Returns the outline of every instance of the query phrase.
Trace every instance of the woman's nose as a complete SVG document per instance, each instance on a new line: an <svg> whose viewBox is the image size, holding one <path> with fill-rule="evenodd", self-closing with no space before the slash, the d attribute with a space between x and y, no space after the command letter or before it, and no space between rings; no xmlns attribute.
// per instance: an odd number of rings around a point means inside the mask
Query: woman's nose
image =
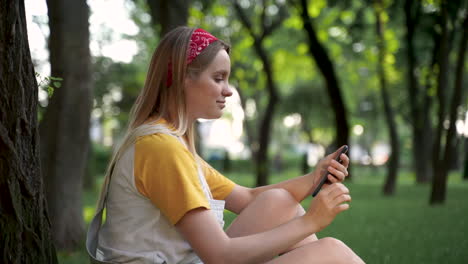
<svg viewBox="0 0 468 264"><path fill-rule="evenodd" d="M226 84L222 92L222 94L223 96L228 97L232 96L233 92L231 87L228 83L227 86Z"/></svg>

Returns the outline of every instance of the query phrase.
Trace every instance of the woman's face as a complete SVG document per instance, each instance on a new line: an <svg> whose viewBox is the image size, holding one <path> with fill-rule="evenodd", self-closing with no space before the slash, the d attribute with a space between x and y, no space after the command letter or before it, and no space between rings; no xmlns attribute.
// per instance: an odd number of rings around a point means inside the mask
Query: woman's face
<svg viewBox="0 0 468 264"><path fill-rule="evenodd" d="M185 94L187 106L187 112L191 121L195 121L197 118L214 119L221 117L223 108L225 107L226 97L232 96L232 92L229 86L228 81L230 73L230 58L226 51L222 48L208 67L196 78L187 77L185 83Z"/></svg>

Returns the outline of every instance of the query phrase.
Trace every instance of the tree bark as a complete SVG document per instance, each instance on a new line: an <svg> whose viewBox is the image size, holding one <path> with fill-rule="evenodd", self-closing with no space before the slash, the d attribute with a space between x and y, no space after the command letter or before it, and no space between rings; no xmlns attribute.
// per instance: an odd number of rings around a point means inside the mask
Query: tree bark
<svg viewBox="0 0 468 264"><path fill-rule="evenodd" d="M96 171L94 170L96 162L95 163L95 159L94 150L92 144L93 144L91 138L89 140L89 149L87 159L87 164L85 173L83 177L83 189L86 190L92 190L95 188L96 182Z"/></svg>
<svg viewBox="0 0 468 264"><path fill-rule="evenodd" d="M438 110L436 133L434 142L433 155L433 166L434 176L432 182L432 189L430 199L430 205L443 203L445 199L446 183L443 174L444 168L441 167L445 165L441 161L441 157L440 153L441 147L441 141L443 130L443 124L445 120L446 96L446 91L448 87L448 66L449 44L449 35L447 23L448 17L447 3L443 0L441 6L441 12L440 25L442 31L439 42L439 48L437 56L438 75L437 76L437 88Z"/></svg>
<svg viewBox="0 0 468 264"><path fill-rule="evenodd" d="M429 108L428 110L425 103L427 95L422 94L415 74L418 62L415 53L415 46L414 41L416 28L418 23L421 10L421 5L419 1L406 0L404 6L406 30L405 38L406 44L406 53L408 65L407 74L407 82L411 119L410 125L412 129L413 149L412 147L413 166L416 176L416 183L427 183L432 176L431 167L427 165L427 160L431 160L431 154L430 150L432 145L432 140L431 133L427 133L431 129L429 123Z"/></svg>
<svg viewBox="0 0 468 264"><path fill-rule="evenodd" d="M163 0L147 0L148 6L149 5L153 26L160 25L161 29L160 36L163 36L171 30L179 26L183 26L187 25L189 4L189 1L185 0L173 0L169 1Z"/></svg>
<svg viewBox="0 0 468 264"><path fill-rule="evenodd" d="M267 105L262 117L258 134L258 139L259 145L258 150L254 156L256 162L255 166L256 170L256 186L268 185L269 167L268 151L271 135L271 131L272 123L276 107L279 101L278 89L274 80L273 72L271 62L263 45L263 41L280 25L284 18L284 13L281 6L280 9L280 14L275 22L269 25L265 24L265 11L266 7L264 2L262 17L261 33L254 33L252 24L237 1L234 1L234 7L243 25L249 32L254 41L254 47L255 51L263 63L263 67L267 82L266 86L269 97Z"/></svg>
<svg viewBox="0 0 468 264"><path fill-rule="evenodd" d="M306 150L302 157L301 168L300 168L303 174L306 174L310 172L310 167L308 163L308 158L309 158L308 154L308 150L306 148ZM301 127L302 131L307 135L307 139L309 144L313 144L314 143L313 138L311 133L311 129L309 125L308 126L307 121L303 120Z"/></svg>
<svg viewBox="0 0 468 264"><path fill-rule="evenodd" d="M418 149L413 151L413 155L421 154L416 159L416 170L421 171L425 171L426 173L422 179L419 179L419 183L424 183L433 179L434 175L433 163L427 161L433 161L433 151L435 143L435 132L430 115L434 101L434 99L430 92L433 88L434 82L435 69L437 66L438 55L440 47L440 34L434 31L432 36L434 45L431 56L431 62L429 66L429 72L426 74L425 79L424 92L422 93L423 101L421 104L421 113L420 120L416 121L418 123L417 135L414 145Z"/></svg>
<svg viewBox="0 0 468 264"><path fill-rule="evenodd" d="M279 98L276 85L273 79L273 73L270 61L260 41L256 40L254 43L255 50L263 62L264 69L267 79L267 88L269 95L269 99L261 121L258 139L259 139L259 148L256 157L257 164L256 169L257 179L256 186L268 185L269 166L268 151L271 135L271 130L273 118Z"/></svg>
<svg viewBox="0 0 468 264"><path fill-rule="evenodd" d="M57 263L54 246L51 242L50 224L47 218L47 212L41 176L39 157L37 109L38 95L38 87L31 58L28 42L24 1L0 1L0 191L0 247L2 251L0 255L0 262L6 264L15 263Z"/></svg>
<svg viewBox="0 0 468 264"><path fill-rule="evenodd" d="M435 176L433 181L430 202L431 205L444 203L446 195L447 178L453 156L453 152L456 136L456 130L455 123L457 119L457 111L462 102L463 94L463 73L465 61L465 55L467 46L468 34L468 17L465 13L465 17L463 23L463 34L461 39L457 58L456 73L454 87L449 113L449 128L446 134L445 147L443 154L439 156L439 151L442 147L439 139L436 143L437 143L434 153L436 159ZM448 41L446 23L443 29L443 34L442 45L441 56L447 56L445 57L441 57L440 72L441 75L445 68L447 71L449 46ZM447 89L447 76L439 76L439 95L440 97L439 122L442 123L445 116L443 109L445 102L445 96L442 89ZM443 4L442 8L443 18L442 22L446 22L447 14L446 6ZM440 139L441 132L441 124L439 124L438 135Z"/></svg>
<svg viewBox="0 0 468 264"><path fill-rule="evenodd" d="M376 0L375 7L376 25L378 53L378 62L377 69L380 86L380 89L383 102L385 118L387 122L392 150L388 164L388 172L383 189L383 194L389 196L394 195L399 164L400 150L399 142L396 124L393 111L392 112L391 104L388 93L386 73L385 70L385 65L386 49L384 35L384 25L382 19L382 13L384 9L384 6L381 0Z"/></svg>
<svg viewBox="0 0 468 264"><path fill-rule="evenodd" d="M41 160L54 241L59 249L72 250L80 247L84 236L84 224L82 210L82 182L83 176L86 172L86 165L88 156L91 101L92 92L91 87L89 38L89 27L88 23L89 11L86 1L66 0L47 0L50 32L49 43L51 70L52 76L63 78L61 87L55 89L44 117L40 125L41 145Z"/></svg>
<svg viewBox="0 0 468 264"><path fill-rule="evenodd" d="M309 52L314 59L325 81L332 108L335 116L336 140L335 140L338 147L344 145L349 145L349 128L346 109L344 100L343 100L338 81L333 65L324 47L319 41L315 30L308 12L308 0L300 0L301 6L300 11L305 30L309 41ZM351 172L351 167L349 167L347 171Z"/></svg>

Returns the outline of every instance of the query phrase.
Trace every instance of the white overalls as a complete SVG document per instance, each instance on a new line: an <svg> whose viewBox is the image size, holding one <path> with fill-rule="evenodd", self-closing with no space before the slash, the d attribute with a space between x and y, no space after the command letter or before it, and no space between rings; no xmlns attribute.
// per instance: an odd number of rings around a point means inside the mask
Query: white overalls
<svg viewBox="0 0 468 264"><path fill-rule="evenodd" d="M202 263L189 244L153 203L139 192L136 187L133 171L135 144L137 137L158 133L164 133L175 137L186 147L185 143L179 136L175 135L166 127L160 124L154 125L146 124L135 129L126 141L117 155L116 162L111 167L109 178L105 180L102 194L99 200L95 215L88 230L86 245L89 254L93 263L107 263L170 264L189 264ZM223 214L225 201L219 200L214 200L199 163L197 162L199 180L203 190L210 204L211 210L215 215L220 225L224 227ZM101 229L102 213L106 207L106 220Z"/></svg>

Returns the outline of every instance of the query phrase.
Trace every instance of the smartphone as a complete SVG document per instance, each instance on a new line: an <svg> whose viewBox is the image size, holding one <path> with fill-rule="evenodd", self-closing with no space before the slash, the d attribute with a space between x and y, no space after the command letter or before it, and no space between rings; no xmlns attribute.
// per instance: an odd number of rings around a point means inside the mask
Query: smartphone
<svg viewBox="0 0 468 264"><path fill-rule="evenodd" d="M325 182L326 182L330 173L329 174L328 169L322 176L318 185L314 191L313 190L312 197L315 197L318 193L322 187ZM346 153L348 150L349 148L346 144L335 158L335 160L341 163L342 161L340 158L341 154Z"/></svg>

